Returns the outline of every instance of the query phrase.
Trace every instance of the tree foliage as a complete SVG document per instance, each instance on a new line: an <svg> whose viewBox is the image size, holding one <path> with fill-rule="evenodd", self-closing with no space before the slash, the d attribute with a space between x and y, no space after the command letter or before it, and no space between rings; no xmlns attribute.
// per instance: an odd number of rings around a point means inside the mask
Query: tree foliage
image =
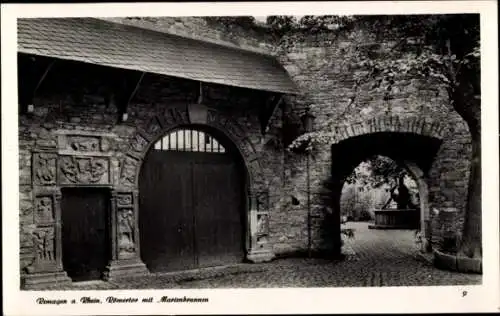
<svg viewBox="0 0 500 316"><path fill-rule="evenodd" d="M222 25L230 29L236 26L242 27L246 29L251 29L256 27L257 26L255 18L252 16L211 16L209 17L205 17L206 20L210 23L217 23Z"/></svg>
<svg viewBox="0 0 500 316"><path fill-rule="evenodd" d="M357 183L366 187L377 188L384 184L397 184L398 179L403 176L408 175L406 169L395 161L387 157L376 155L366 159L360 164L361 168L355 168L353 172L347 177L345 181L350 184Z"/></svg>
<svg viewBox="0 0 500 316"><path fill-rule="evenodd" d="M348 28L355 24L363 25L374 32L382 38L388 37L400 39L394 47L383 52L379 58L371 58L365 53L359 50L352 58L352 67L359 68L362 75L356 76L353 88L354 95L349 102L355 105L356 93L363 85L369 84L372 89L380 89L384 91L384 99L389 99L394 92L394 84L397 78L407 77L424 80L446 90L451 104L467 123L472 133L480 133L480 62L479 15L468 15L388 16L364 16L344 17L336 21L337 28ZM301 146L305 142L311 143L310 150L313 143L329 143L334 135L330 132L320 131L315 131L303 135L290 145L290 149ZM284 18L287 24L287 29L299 30L312 28L312 20L317 19L320 26L325 26L325 17L308 17L306 24L304 18L299 19L294 29L290 25L291 21L297 21ZM273 25L277 26L282 24L275 21ZM274 20L281 20L277 16Z"/></svg>
<svg viewBox="0 0 500 316"><path fill-rule="evenodd" d="M301 17L293 16L267 16L267 24L271 29L279 34L285 34L289 32L296 31L318 32L320 31L337 29L351 25L355 20L354 16L328 15L316 16L310 15L306 15Z"/></svg>

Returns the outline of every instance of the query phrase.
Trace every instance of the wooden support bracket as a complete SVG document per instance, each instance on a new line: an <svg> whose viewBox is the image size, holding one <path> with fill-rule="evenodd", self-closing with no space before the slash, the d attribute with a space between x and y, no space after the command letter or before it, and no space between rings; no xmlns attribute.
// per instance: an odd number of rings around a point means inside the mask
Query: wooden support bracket
<svg viewBox="0 0 500 316"><path fill-rule="evenodd" d="M272 96L271 96L269 101L266 105L262 107L260 111L261 133L264 136L268 132L269 128L270 121L273 116L278 108L279 108L283 100L283 95L276 94Z"/></svg>
<svg viewBox="0 0 500 316"><path fill-rule="evenodd" d="M125 78L123 81L123 85L114 93L117 97L116 99L118 110L119 117L119 121L123 122L128 119L128 107L131 101L135 95L145 75L145 72L142 72L138 79L134 80Z"/></svg>
<svg viewBox="0 0 500 316"><path fill-rule="evenodd" d="M200 80L199 85L199 92L197 102L197 104L202 104L204 99L203 96L204 98L203 88L203 84Z"/></svg>

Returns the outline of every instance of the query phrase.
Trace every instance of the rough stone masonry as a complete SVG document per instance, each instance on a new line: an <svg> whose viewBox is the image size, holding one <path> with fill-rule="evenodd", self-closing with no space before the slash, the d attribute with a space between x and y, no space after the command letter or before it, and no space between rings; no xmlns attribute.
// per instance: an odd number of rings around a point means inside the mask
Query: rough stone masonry
<svg viewBox="0 0 500 316"><path fill-rule="evenodd" d="M365 86L354 92L353 84L358 74L353 64L353 56L360 51L372 52L372 58L378 58L395 43L396 39L380 39L365 29L359 28L341 33L326 31L314 34L295 32L279 37L272 36L265 27L246 28L236 25L232 28L217 24L207 18L191 18L115 19L113 21L206 40L226 45L273 55L280 61L300 90L298 96L286 96L271 118L267 132L263 136L254 105L265 102L268 95L243 89L207 84L205 102L216 109L228 123L223 126L214 125L228 132L247 155L255 157L256 164L248 167L254 175L257 191L268 192L269 243L275 255L307 250L309 243L316 250L332 248L332 244L325 241L324 226L331 222L332 208L322 200L323 184L331 177L349 174L358 163L372 154L386 154L406 162L408 168L426 187L425 220L431 216L429 210L449 202L460 211L457 222L462 223L467 190L469 163L471 149L469 133L466 124L452 108L444 91L437 90L432 84L411 78L396 78L396 89L390 100L384 100L382 91ZM87 150L109 158L107 182L120 183L125 164L137 164L135 153L142 152L150 140L147 135L156 135L157 117L183 117L185 104L195 102L199 88L197 82L147 73L129 105L127 122L117 122L117 107L109 106L103 95L113 79L109 69L75 62L54 65L34 99L34 113L19 115L19 129L21 269L29 268L37 254L34 248L34 234L39 231L40 216L50 221L54 215L43 213L44 205L54 203L52 196L34 190L37 181L51 187L60 175L52 153L72 141L64 135L74 133L92 138L87 148L63 148L67 150ZM300 131L299 118L307 108L315 117L315 129L335 133L330 144L317 148L310 158L304 153L287 151L284 131ZM311 220L307 206L307 178L310 184ZM49 173L40 173L39 165L48 166ZM305 164L309 158L309 175Z"/></svg>

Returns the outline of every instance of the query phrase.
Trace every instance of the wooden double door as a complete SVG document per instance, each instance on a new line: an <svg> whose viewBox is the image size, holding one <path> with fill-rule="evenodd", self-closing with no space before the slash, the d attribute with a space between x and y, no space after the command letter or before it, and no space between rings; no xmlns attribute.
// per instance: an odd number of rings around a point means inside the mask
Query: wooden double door
<svg viewBox="0 0 500 316"><path fill-rule="evenodd" d="M180 270L237 263L242 261L244 254L244 178L241 166L230 153L198 152L153 149L147 155L140 174L139 225L142 260L152 272Z"/></svg>

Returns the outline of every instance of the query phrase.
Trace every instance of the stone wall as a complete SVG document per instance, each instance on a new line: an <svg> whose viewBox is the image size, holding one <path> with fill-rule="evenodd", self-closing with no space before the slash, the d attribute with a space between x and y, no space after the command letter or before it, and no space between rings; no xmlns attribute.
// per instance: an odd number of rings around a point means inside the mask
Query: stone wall
<svg viewBox="0 0 500 316"><path fill-rule="evenodd" d="M300 95L284 97L283 108L274 113L268 133L262 137L255 105L264 102L266 95L252 91L206 84L205 102L236 122L241 128L257 154L265 183L260 183L263 190L269 188L269 222L270 240L277 254L305 250L308 246L308 227L306 154L283 151L281 136L288 126L296 127L300 133L299 118L309 106L316 119L315 129L330 132L336 135L330 144L319 146L309 158L309 171L312 235L312 246L317 249L324 246L323 227L329 210L322 197L324 185L332 173L332 143L341 142L362 134L366 136L381 132L404 133L410 132L440 138L441 145L425 175L429 188L430 207L440 207L446 200L460 210L459 222L463 222L471 150L469 133L466 124L451 107L445 92L432 83L409 77L398 77L390 100L384 100L384 87L376 88L365 85L356 90L354 83L361 74L354 64L355 55L365 54L373 58L382 58L384 52L397 43L398 39L381 38L360 28L347 31L334 31L315 33L291 33L279 39L269 34L265 28L248 28L238 25L229 27L205 18L186 17L142 19L106 18L117 22L129 24L277 56L301 91ZM147 74L130 104L128 122L118 123L118 109L114 106L108 106L103 96L112 79L108 70L71 63L71 68L65 66L53 69L40 89L35 100L35 112L30 116L21 115L19 133L21 248L22 267L28 265L33 256L31 234L35 228L32 215L34 199L31 181L32 148L58 147L55 130L61 129L96 133L109 133L113 135L110 145L112 173L115 178L120 172L121 164L138 130L146 130L158 115L164 115L168 109L194 102L197 98L198 82Z"/></svg>
<svg viewBox="0 0 500 316"><path fill-rule="evenodd" d="M36 216L41 209L36 203L37 188L56 189L61 185L70 185L82 183L109 184L117 191L134 190L141 160L152 143L173 127L188 124L187 106L198 98L199 83L192 81L150 74L145 75L128 107L128 119L121 123L118 101L122 96L112 94L114 84L120 79L132 76L131 72L66 61L57 61L37 91L34 101L34 113L19 115L19 127L21 270L33 263L35 254L33 240L34 232L41 228ZM276 154L273 146L266 145L262 140L261 124L258 118L258 106L266 102L268 94L216 85L204 84L204 103L208 108L207 125L222 131L236 144L245 160L252 188L250 194L255 195L265 194L270 196L270 204L259 211L264 212L277 207L276 197L281 195L280 179L283 168L281 156ZM78 164L73 156L91 155L94 162L94 156L104 157L107 176L94 182L85 174L74 174L63 166ZM269 133L273 133L275 127L271 124ZM258 195L257 199L267 199Z"/></svg>
<svg viewBox="0 0 500 316"><path fill-rule="evenodd" d="M299 117L308 106L315 117L315 130L330 132L335 135L330 143L339 142L359 134L369 135L375 132L411 132L439 138L442 143L425 177L429 185L430 207L440 206L447 200L460 210L459 222L463 220L471 151L470 138L465 122L451 107L445 90L432 83L409 77L397 77L390 100L384 100L384 87L374 88L367 84L355 89L355 81L361 75L354 62L356 56L363 53L370 58L383 58L385 52L397 43L399 39L381 38L362 29L355 29L347 31L335 31L311 34L297 32L283 37L277 47L278 58L300 89L301 95L286 100L290 107L290 117ZM301 204L292 206L287 198L280 211L272 217L271 228L274 233L275 248L293 251L307 244L307 233L304 225L307 221L306 184L307 175L304 155L289 154L285 162L286 167L285 192L298 198ZM322 182L329 178L331 171L331 149L329 144L317 147L310 165L310 180L312 199L311 212L314 218L313 222L320 223L326 206L317 196L324 189ZM313 229L313 245L319 245L318 234L318 224ZM412 128L403 128L404 121L413 121ZM291 219L300 226L286 224ZM400 146L394 142L393 147Z"/></svg>

